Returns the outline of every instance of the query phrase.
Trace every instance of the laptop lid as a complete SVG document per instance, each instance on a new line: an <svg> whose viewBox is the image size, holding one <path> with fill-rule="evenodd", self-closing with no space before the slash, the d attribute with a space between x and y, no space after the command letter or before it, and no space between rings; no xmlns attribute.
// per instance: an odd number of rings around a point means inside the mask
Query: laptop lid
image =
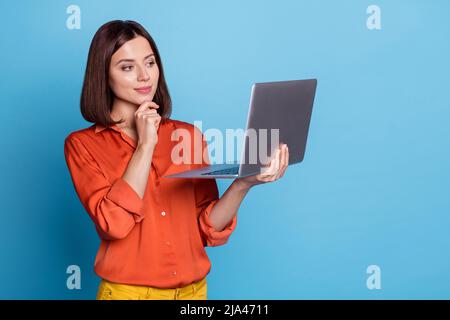
<svg viewBox="0 0 450 320"><path fill-rule="evenodd" d="M303 161L317 84L317 79L306 79L304 80L293 80L273 82L255 83L252 87L250 103L239 171L239 176L245 176L261 172L260 168L267 162L278 146L276 142L288 144L289 150L289 164L294 164Z"/></svg>

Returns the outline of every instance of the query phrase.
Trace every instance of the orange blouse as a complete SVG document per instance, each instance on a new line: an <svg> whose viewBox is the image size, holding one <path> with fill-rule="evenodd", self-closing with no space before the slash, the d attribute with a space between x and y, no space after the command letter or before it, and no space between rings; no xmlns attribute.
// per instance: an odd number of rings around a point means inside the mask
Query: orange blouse
<svg viewBox="0 0 450 320"><path fill-rule="evenodd" d="M136 147L136 141L115 125L106 127L95 124L87 128L73 132L66 137L64 149L65 157L77 195L96 227L101 243L96 256L94 270L97 275L109 281L126 284L151 286L161 288L177 288L202 279L210 272L211 264L205 250L204 246L217 246L225 244L236 226L236 215L223 230L215 230L208 216L219 198L217 185L214 179L196 179L162 178L163 175L201 167L209 163L206 143L200 130L192 124L172 119L162 119L158 131L158 141L153 153L152 163L144 196L142 199L122 177ZM174 164L171 160L172 147L181 142L171 138L172 132L178 128L188 130L191 134L191 163ZM206 159L200 164L194 164L194 157L205 148ZM194 148L194 141L201 141L201 148ZM194 134L201 139L195 140Z"/></svg>

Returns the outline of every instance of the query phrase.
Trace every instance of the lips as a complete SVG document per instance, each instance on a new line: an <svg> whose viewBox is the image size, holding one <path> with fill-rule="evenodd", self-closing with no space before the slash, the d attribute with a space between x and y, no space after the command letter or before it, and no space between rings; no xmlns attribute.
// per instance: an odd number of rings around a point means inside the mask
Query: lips
<svg viewBox="0 0 450 320"><path fill-rule="evenodd" d="M145 87L144 87L137 88L133 89L140 93L145 94L150 92L152 88L152 86L147 86Z"/></svg>

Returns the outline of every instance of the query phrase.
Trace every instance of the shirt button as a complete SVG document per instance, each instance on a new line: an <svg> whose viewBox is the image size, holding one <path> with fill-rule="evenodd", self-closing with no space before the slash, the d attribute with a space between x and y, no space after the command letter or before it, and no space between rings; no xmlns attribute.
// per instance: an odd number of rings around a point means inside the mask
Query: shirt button
<svg viewBox="0 0 450 320"><path fill-rule="evenodd" d="M176 275L176 271L173 271L172 274L173 275L175 276Z"/></svg>
<svg viewBox="0 0 450 320"><path fill-rule="evenodd" d="M166 214L165 210L164 212L163 210L161 213L162 216L165 216Z"/></svg>
<svg viewBox="0 0 450 320"><path fill-rule="evenodd" d="M167 241L166 244L169 245L171 244L170 241Z"/></svg>

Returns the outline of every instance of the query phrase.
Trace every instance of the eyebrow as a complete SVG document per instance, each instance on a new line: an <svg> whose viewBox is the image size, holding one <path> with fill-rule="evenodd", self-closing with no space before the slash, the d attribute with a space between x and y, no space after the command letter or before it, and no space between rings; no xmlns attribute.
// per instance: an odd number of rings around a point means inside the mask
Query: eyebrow
<svg viewBox="0 0 450 320"><path fill-rule="evenodd" d="M119 60L116 64L117 65L122 62L128 61L126 62L132 62L136 60L133 59L123 59ZM150 57L155 55L153 54L155 53L152 53L148 55L142 60L145 60Z"/></svg>

